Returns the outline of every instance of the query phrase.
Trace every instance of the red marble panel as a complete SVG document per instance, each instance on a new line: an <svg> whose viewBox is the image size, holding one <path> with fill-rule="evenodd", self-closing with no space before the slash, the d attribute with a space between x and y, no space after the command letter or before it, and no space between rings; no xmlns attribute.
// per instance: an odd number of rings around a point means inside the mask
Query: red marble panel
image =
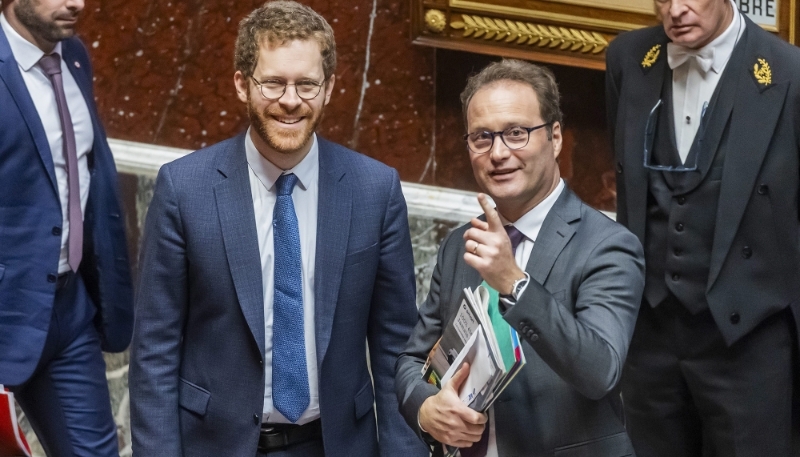
<svg viewBox="0 0 800 457"><path fill-rule="evenodd" d="M261 3L256 1L232 2L195 0L166 2L153 0L136 2L113 0L87 4L79 33L89 47L95 65L95 89L99 108L110 137L194 149L235 135L246 127L246 113L234 90L232 56L238 21ZM428 156L433 128L433 49L411 46L409 38L410 2L361 0L323 1L304 1L326 17L334 29L339 55L335 93L320 130L321 134L335 141L351 146L401 169L404 174L418 171L408 156ZM366 84L363 73L368 62ZM369 23L374 7L375 21Z"/></svg>
<svg viewBox="0 0 800 457"><path fill-rule="evenodd" d="M96 99L110 137L191 149L213 144L241 132L247 125L246 113L234 90L232 57L238 22L262 2L258 1L225 2L218 0L142 1L109 0L88 2L79 31L94 60ZM411 45L409 1L405 0L302 0L328 19L336 35L339 58L333 97L320 128L321 135L376 158L398 169L402 180L469 190L477 190L462 139L463 125L458 96L468 76L491 61L492 57ZM561 160L562 172L576 191L588 202L603 209L613 209L613 178L610 149L605 131L602 72L553 66L564 96L563 107L566 116L565 147Z"/></svg>

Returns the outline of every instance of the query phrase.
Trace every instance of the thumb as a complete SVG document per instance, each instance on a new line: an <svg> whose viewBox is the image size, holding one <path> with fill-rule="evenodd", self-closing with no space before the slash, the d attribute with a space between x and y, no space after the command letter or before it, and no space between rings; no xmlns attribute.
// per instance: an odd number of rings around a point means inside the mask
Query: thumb
<svg viewBox="0 0 800 457"><path fill-rule="evenodd" d="M453 389L457 393L460 391L461 387L469 375L470 369L470 364L465 362L462 365L453 376L447 386L449 388Z"/></svg>
<svg viewBox="0 0 800 457"><path fill-rule="evenodd" d="M502 222L496 209L497 208L492 207L491 203L486 195L481 192L478 196L478 200L481 207L484 212L488 226L489 231L495 232L500 231L504 231Z"/></svg>

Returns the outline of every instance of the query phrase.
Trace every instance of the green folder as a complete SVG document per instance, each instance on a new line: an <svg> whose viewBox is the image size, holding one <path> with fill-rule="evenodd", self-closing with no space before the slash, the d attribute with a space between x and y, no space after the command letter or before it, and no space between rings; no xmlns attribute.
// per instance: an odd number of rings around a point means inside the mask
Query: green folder
<svg viewBox="0 0 800 457"><path fill-rule="evenodd" d="M516 361L511 335L511 327L504 319L500 311L499 304L499 293L484 281L480 285L486 288L489 292L488 314L497 340L504 366L507 373L513 367Z"/></svg>

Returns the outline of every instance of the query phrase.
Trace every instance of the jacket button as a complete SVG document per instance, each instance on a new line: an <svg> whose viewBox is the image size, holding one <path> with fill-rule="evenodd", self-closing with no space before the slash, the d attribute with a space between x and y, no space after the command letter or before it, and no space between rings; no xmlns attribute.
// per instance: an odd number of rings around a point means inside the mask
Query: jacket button
<svg viewBox="0 0 800 457"><path fill-rule="evenodd" d="M675 248L673 251L673 252L676 257L680 257L683 253L683 250L680 248Z"/></svg>
<svg viewBox="0 0 800 457"><path fill-rule="evenodd" d="M254 414L253 417L253 421L255 425L259 425L260 421L259 415L258 414Z"/></svg>
<svg viewBox="0 0 800 457"><path fill-rule="evenodd" d="M539 339L539 335L535 333L532 332L532 333L529 338L530 340L530 341L534 342L538 340Z"/></svg>
<svg viewBox="0 0 800 457"><path fill-rule="evenodd" d="M52 234L55 236L59 236L62 234L62 230L60 227L56 226L52 228Z"/></svg>
<svg viewBox="0 0 800 457"><path fill-rule="evenodd" d="M530 327L526 325L522 327L522 333L524 334L528 334L530 331Z"/></svg>
<svg viewBox="0 0 800 457"><path fill-rule="evenodd" d="M672 280L675 281L679 281L680 279L680 274L676 273L675 272L672 276Z"/></svg>
<svg viewBox="0 0 800 457"><path fill-rule="evenodd" d="M684 230L684 224L680 223L677 223L675 226L676 231L681 232Z"/></svg>
<svg viewBox="0 0 800 457"><path fill-rule="evenodd" d="M730 322L735 325L739 323L740 321L740 317L739 313L735 312L732 312L730 316Z"/></svg>
<svg viewBox="0 0 800 457"><path fill-rule="evenodd" d="M47 275L47 281L51 283L55 283L57 279L57 275L52 273Z"/></svg>
<svg viewBox="0 0 800 457"><path fill-rule="evenodd" d="M767 194L769 189L767 184L760 184L758 187L757 191L759 195L765 195Z"/></svg>
<svg viewBox="0 0 800 457"><path fill-rule="evenodd" d="M623 167L621 163L619 162L617 162L616 167L616 171L618 174L622 174L623 172Z"/></svg>
<svg viewBox="0 0 800 457"><path fill-rule="evenodd" d="M744 259L749 259L752 255L752 250L749 246L745 246L742 250L742 252L741 254Z"/></svg>
<svg viewBox="0 0 800 457"><path fill-rule="evenodd" d="M677 203L680 205L684 205L686 201L686 197L682 196L678 197L677 198Z"/></svg>

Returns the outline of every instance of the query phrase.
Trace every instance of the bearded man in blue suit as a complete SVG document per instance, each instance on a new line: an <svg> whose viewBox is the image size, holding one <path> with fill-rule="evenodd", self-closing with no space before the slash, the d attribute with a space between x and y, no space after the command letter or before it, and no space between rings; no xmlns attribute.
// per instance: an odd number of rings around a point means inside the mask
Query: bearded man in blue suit
<svg viewBox="0 0 800 457"><path fill-rule="evenodd" d="M91 66L85 46L74 36L74 27L84 5L82 0L4 0L0 23L0 238L0 383L11 387L48 456L111 456L119 454L101 350L122 351L129 345L132 328L132 289L116 171L94 101Z"/></svg>
<svg viewBox="0 0 800 457"><path fill-rule="evenodd" d="M318 13L295 2L269 2L241 21L235 52L235 85L239 99L247 105L251 125L246 133L191 154L161 168L147 219L141 259L142 270L132 348L131 385L133 451L138 456L428 456L425 448L401 418L394 392L394 363L416 320L413 262L406 208L397 172L383 164L321 138L314 133L333 91L336 55L332 29Z"/></svg>

